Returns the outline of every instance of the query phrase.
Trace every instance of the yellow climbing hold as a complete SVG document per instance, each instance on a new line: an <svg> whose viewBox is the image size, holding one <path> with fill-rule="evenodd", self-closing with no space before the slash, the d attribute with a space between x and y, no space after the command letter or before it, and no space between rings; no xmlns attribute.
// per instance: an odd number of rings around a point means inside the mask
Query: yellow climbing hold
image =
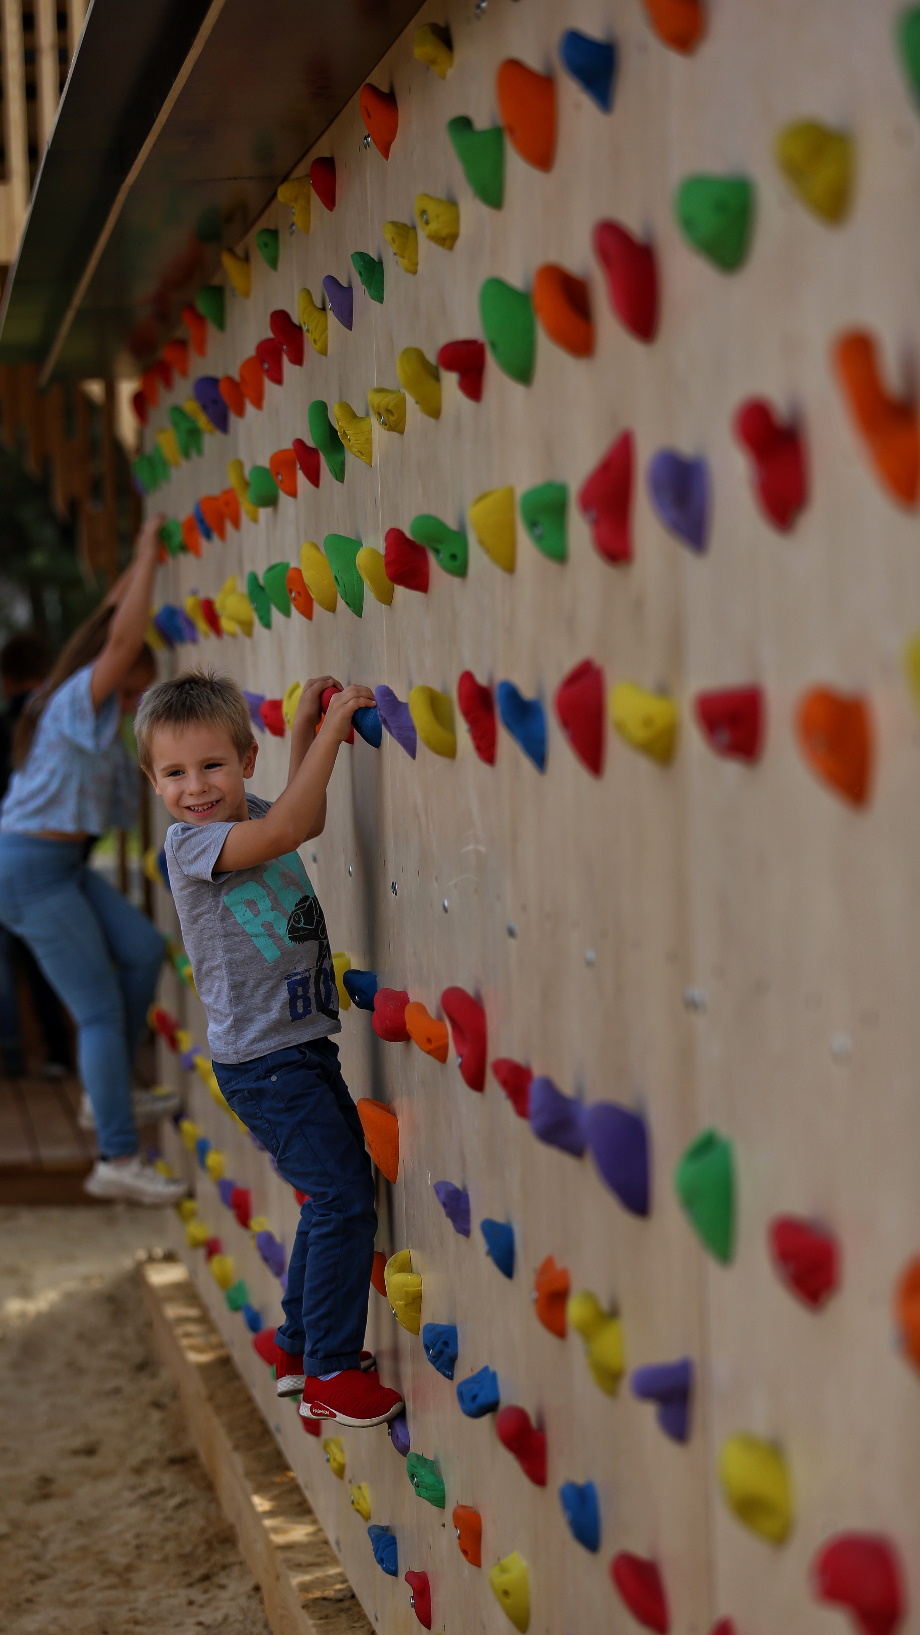
<svg viewBox="0 0 920 1635"><path fill-rule="evenodd" d="M215 598L215 606L225 633L234 637L240 632L251 637L253 629L254 615L251 603L246 595L238 590L235 575L231 575L227 580Z"/></svg>
<svg viewBox="0 0 920 1635"><path fill-rule="evenodd" d="M384 237L394 251L403 270L410 274L416 274L418 269L418 237L416 229L408 224L400 221L389 220L384 223L383 231Z"/></svg>
<svg viewBox="0 0 920 1635"><path fill-rule="evenodd" d="M182 406L204 433L214 434L216 429L197 400L193 397L188 397Z"/></svg>
<svg viewBox="0 0 920 1635"><path fill-rule="evenodd" d="M513 487L507 486L482 493L469 507L469 520L478 541L492 561L500 568L509 573L514 572L516 555L516 526L515 495Z"/></svg>
<svg viewBox="0 0 920 1635"><path fill-rule="evenodd" d="M179 1123L178 1128L180 1137L187 1151L194 1153L195 1145L201 1134L200 1128L195 1121L184 1117Z"/></svg>
<svg viewBox="0 0 920 1635"><path fill-rule="evenodd" d="M326 356L328 352L328 311L315 303L310 289L302 288L298 296L298 319L315 351L322 356Z"/></svg>
<svg viewBox="0 0 920 1635"><path fill-rule="evenodd" d="M176 1206L177 1212L182 1220L187 1223L196 1217L198 1210L197 1200L192 1197L184 1197Z"/></svg>
<svg viewBox="0 0 920 1635"><path fill-rule="evenodd" d="M211 1256L209 1263L210 1272L220 1288L227 1289L236 1281L236 1272L233 1257L225 1254L216 1254Z"/></svg>
<svg viewBox="0 0 920 1635"><path fill-rule="evenodd" d="M915 707L920 713L920 633L911 638L905 646L903 654L903 663L907 681Z"/></svg>
<svg viewBox="0 0 920 1635"><path fill-rule="evenodd" d="M783 1543L791 1529L793 1517L791 1486L784 1456L774 1445L750 1434L740 1433L728 1439L722 1447L719 1462L719 1472L725 1498L732 1511L745 1526L774 1543Z"/></svg>
<svg viewBox="0 0 920 1635"><path fill-rule="evenodd" d="M433 243L446 250L452 250L459 236L460 226L459 206L452 201L423 193L415 197L415 213L425 235Z"/></svg>
<svg viewBox="0 0 920 1635"><path fill-rule="evenodd" d="M421 1327L422 1277L412 1272L410 1250L402 1250L390 1257L385 1266L384 1277L388 1300L392 1311L398 1322L409 1332L418 1335Z"/></svg>
<svg viewBox="0 0 920 1635"><path fill-rule="evenodd" d="M252 286L252 268L250 262L229 249L224 249L221 253L221 263L237 294L244 299L250 299Z"/></svg>
<svg viewBox="0 0 920 1635"><path fill-rule="evenodd" d="M191 593L186 597L184 605L185 611L201 635L209 637L213 634L211 627L206 620L202 611L200 598L196 593Z"/></svg>
<svg viewBox="0 0 920 1635"><path fill-rule="evenodd" d="M204 1246L211 1234L207 1225L199 1219L193 1218L186 1223L185 1232L186 1243L191 1248L200 1248Z"/></svg>
<svg viewBox="0 0 920 1635"><path fill-rule="evenodd" d="M242 460L238 457L228 461L227 472L229 481L239 499L242 510L251 521L258 521L259 511L257 507L251 503L248 497L249 483Z"/></svg>
<svg viewBox="0 0 920 1635"><path fill-rule="evenodd" d="M368 390L368 404L372 415L384 429L401 434L405 432L406 418L406 401L405 394L397 389L375 387Z"/></svg>
<svg viewBox="0 0 920 1635"><path fill-rule="evenodd" d="M372 449L372 424L370 416L359 416L347 401L338 401L332 406L337 431L341 440L351 453L369 465L373 464Z"/></svg>
<svg viewBox="0 0 920 1635"><path fill-rule="evenodd" d="M347 1010L352 1004L343 980L345 972L352 968L351 956L345 952L339 952L332 955L334 975L339 1001L339 1008Z"/></svg>
<svg viewBox="0 0 920 1635"><path fill-rule="evenodd" d="M360 1483L351 1487L349 1496L352 1507L366 1522L371 1520L371 1509L369 1488L367 1483Z"/></svg>
<svg viewBox="0 0 920 1635"><path fill-rule="evenodd" d="M308 176L302 176L285 181L277 187L277 196L280 203L292 206L294 224L301 232L309 233L311 226L311 215L313 190Z"/></svg>
<svg viewBox="0 0 920 1635"><path fill-rule="evenodd" d="M678 708L673 700L663 695L648 692L632 683L619 683L612 688L609 699L610 714L614 727L623 739L633 747L661 764L669 764L675 752L678 722Z"/></svg>
<svg viewBox="0 0 920 1635"><path fill-rule="evenodd" d="M523 1633L528 1630L530 1615L529 1577L526 1563L516 1551L497 1561L488 1574L490 1586L501 1607L517 1630Z"/></svg>
<svg viewBox="0 0 920 1635"><path fill-rule="evenodd" d="M318 544L306 541L301 547L300 564L304 580L315 602L328 612L335 612L338 596L331 566Z"/></svg>
<svg viewBox="0 0 920 1635"><path fill-rule="evenodd" d="M293 730L294 720L303 690L303 682L295 681L288 686L283 695L282 702L282 715L288 730Z"/></svg>
<svg viewBox="0 0 920 1635"><path fill-rule="evenodd" d="M838 223L847 215L850 203L853 171L853 144L850 136L811 120L802 120L787 126L779 132L774 147L776 161L793 190L807 207L828 223Z"/></svg>
<svg viewBox="0 0 920 1635"><path fill-rule="evenodd" d="M345 1474L345 1451L341 1439L337 1437L332 1437L324 1440L322 1446L327 1461L333 1474L339 1479L343 1479Z"/></svg>
<svg viewBox="0 0 920 1635"><path fill-rule="evenodd" d="M185 1054L191 1047L193 1042L192 1037L188 1030L184 1029L177 1029L175 1035L176 1049L179 1054ZM201 1132L196 1128L196 1138Z"/></svg>
<svg viewBox="0 0 920 1635"><path fill-rule="evenodd" d="M430 362L423 352L418 347L407 347L400 352L397 359L397 374L401 384L418 405L422 412L432 419L439 419L441 412L441 386L438 366Z"/></svg>
<svg viewBox="0 0 920 1635"><path fill-rule="evenodd" d="M453 54L449 30L437 24L427 23L416 27L413 43L413 56L419 61L428 65L443 81L453 65Z"/></svg>
<svg viewBox="0 0 920 1635"><path fill-rule="evenodd" d="M355 564L362 579L377 601L384 605L390 605L393 599L394 585L387 575L384 556L381 552L371 546L363 546L356 555Z"/></svg>
<svg viewBox="0 0 920 1635"><path fill-rule="evenodd" d="M582 1335L588 1366L594 1380L602 1390L611 1395L616 1395L625 1369L625 1357L621 1322L618 1316L605 1312L594 1294L588 1291L582 1291L570 1297L567 1308L567 1323Z"/></svg>
<svg viewBox="0 0 920 1635"><path fill-rule="evenodd" d="M419 736L428 749L441 757L453 759L456 754L456 737L454 721L453 703L450 695L427 686L416 686L409 691L408 702L411 717Z"/></svg>
<svg viewBox="0 0 920 1635"><path fill-rule="evenodd" d="M223 1151L212 1147L205 1156L205 1166L208 1174L212 1181L216 1182L224 1177L225 1171L225 1157Z"/></svg>
<svg viewBox="0 0 920 1635"><path fill-rule="evenodd" d="M182 464L182 456L179 448L177 436L174 428L171 426L160 429L156 434L156 442L169 465L175 468Z"/></svg>
<svg viewBox="0 0 920 1635"><path fill-rule="evenodd" d="M157 651L167 651L167 646L153 622L152 615L148 622L145 634L145 644Z"/></svg>
<svg viewBox="0 0 920 1635"><path fill-rule="evenodd" d="M258 1233L269 1229L269 1222L267 1217L260 1215L250 1217L249 1226L250 1235L253 1242Z"/></svg>

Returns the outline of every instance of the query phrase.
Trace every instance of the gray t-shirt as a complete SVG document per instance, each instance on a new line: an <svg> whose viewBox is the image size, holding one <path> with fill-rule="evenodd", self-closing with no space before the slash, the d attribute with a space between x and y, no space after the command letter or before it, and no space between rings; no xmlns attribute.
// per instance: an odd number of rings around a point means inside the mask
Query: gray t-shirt
<svg viewBox="0 0 920 1635"><path fill-rule="evenodd" d="M170 884L197 990L208 1016L208 1040L212 1058L220 1063L244 1062L285 1047L340 1031L338 997L324 915L297 851L252 868L213 875L214 866L233 823L219 822L202 824L176 823L168 829L165 848ZM262 819L272 804L247 793L249 819Z"/></svg>

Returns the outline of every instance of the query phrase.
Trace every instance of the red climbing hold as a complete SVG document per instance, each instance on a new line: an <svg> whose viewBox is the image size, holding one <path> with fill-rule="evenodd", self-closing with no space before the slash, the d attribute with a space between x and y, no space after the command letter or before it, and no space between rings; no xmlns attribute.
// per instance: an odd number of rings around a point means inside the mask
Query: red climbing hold
<svg viewBox="0 0 920 1635"><path fill-rule="evenodd" d="M624 431L613 444L601 462L584 482L578 494L579 509L591 528L595 548L605 560L617 564L632 561L632 547L630 519L632 499L634 459L634 439L631 431Z"/></svg>
<svg viewBox="0 0 920 1635"><path fill-rule="evenodd" d="M160 383L158 373L152 367L141 375L141 394L150 408L156 408L159 403L159 391Z"/></svg>
<svg viewBox="0 0 920 1635"><path fill-rule="evenodd" d="M460 986L450 986L441 993L441 1006L452 1030L454 1049L458 1056L461 1076L470 1089L480 1092L484 1090L487 1058L487 1031L485 1010L481 1003Z"/></svg>
<svg viewBox="0 0 920 1635"><path fill-rule="evenodd" d="M336 203L336 168L335 159L329 156L315 158L310 165L309 178L313 191L319 200L328 211L334 211Z"/></svg>
<svg viewBox="0 0 920 1635"><path fill-rule="evenodd" d="M496 1420L496 1430L500 1441L516 1458L527 1476L536 1486L546 1486L546 1466L547 1462L546 1433L534 1425L526 1411L519 1406L511 1405L501 1409Z"/></svg>
<svg viewBox="0 0 920 1635"><path fill-rule="evenodd" d="M283 700L279 698L265 699L259 707L259 714L265 726L273 736L283 737L286 730L283 713Z"/></svg>
<svg viewBox="0 0 920 1635"><path fill-rule="evenodd" d="M744 402L736 412L732 423L735 439L752 456L754 489L765 515L782 531L790 530L807 502L807 476L803 438L800 430L794 423L785 423L778 419L769 403L761 399L753 398Z"/></svg>
<svg viewBox="0 0 920 1635"><path fill-rule="evenodd" d="M656 255L653 246L637 239L616 221L603 221L596 224L593 235L594 250L605 274L609 301L614 312L626 329L642 341L651 342L657 332L659 309L659 292Z"/></svg>
<svg viewBox="0 0 920 1635"><path fill-rule="evenodd" d="M274 337L267 337L258 342L255 349L255 355L264 376L275 384L281 385L283 381L283 365L284 351L279 341ZM241 383L242 381L242 365L241 367Z"/></svg>
<svg viewBox="0 0 920 1635"><path fill-rule="evenodd" d="M757 686L699 693L694 701L694 711L699 725L711 748L721 756L753 763L758 759L762 746L764 722L764 706L762 690Z"/></svg>
<svg viewBox="0 0 920 1635"><path fill-rule="evenodd" d="M457 688L458 706L469 730L474 749L481 760L490 766L495 764L497 741L497 731L494 699L491 688L478 682L471 671L464 671L459 678Z"/></svg>
<svg viewBox="0 0 920 1635"><path fill-rule="evenodd" d="M215 605L211 598L201 598L200 604L203 617L215 635L219 637L223 637L223 627Z"/></svg>
<svg viewBox="0 0 920 1635"><path fill-rule="evenodd" d="M528 1067L512 1059L500 1058L491 1062L491 1070L511 1103L518 1116L527 1119L529 1115L529 1091L533 1073Z"/></svg>
<svg viewBox="0 0 920 1635"><path fill-rule="evenodd" d="M382 1297L387 1298L385 1279L385 1270L387 1255L381 1251L374 1252L371 1274L371 1284Z"/></svg>
<svg viewBox="0 0 920 1635"><path fill-rule="evenodd" d="M181 311L181 319L189 331L192 350L199 356L203 357L206 353L208 328L207 321L193 305L185 305Z"/></svg>
<svg viewBox="0 0 920 1635"><path fill-rule="evenodd" d="M295 1198L298 1206L302 1206L304 1202L310 1201L309 1195L296 1188L292 1188Z"/></svg>
<svg viewBox="0 0 920 1635"><path fill-rule="evenodd" d="M789 1216L775 1218L769 1225L769 1242L775 1263L784 1283L806 1304L814 1308L823 1306L839 1284L839 1258L837 1241L832 1233L811 1222Z"/></svg>
<svg viewBox="0 0 920 1635"><path fill-rule="evenodd" d="M387 160L398 129L398 105L394 95L380 90L369 82L362 87L359 97L360 110L366 129L379 152Z"/></svg>
<svg viewBox="0 0 920 1635"><path fill-rule="evenodd" d="M239 380L241 389L247 401L257 410L261 410L264 400L265 380L261 362L258 356L252 355L243 360L239 368Z"/></svg>
<svg viewBox="0 0 920 1635"><path fill-rule="evenodd" d="M626 1552L622 1552L613 1558L610 1569L613 1581L624 1603L639 1623L661 1635L667 1635L670 1628L669 1612L660 1570L655 1562Z"/></svg>
<svg viewBox="0 0 920 1635"><path fill-rule="evenodd" d="M292 365L301 366L304 360L304 332L300 324L296 322L285 309L275 309L270 314L269 322L273 337L280 345L286 358Z"/></svg>
<svg viewBox="0 0 920 1635"><path fill-rule="evenodd" d="M223 1249L222 1240L217 1236L212 1236L206 1240L204 1247L205 1257L207 1261L223 1253Z"/></svg>
<svg viewBox="0 0 920 1635"><path fill-rule="evenodd" d="M417 544L399 528L389 528L385 536L384 566L387 576L394 584L426 594L429 587L430 568L429 554L425 547Z"/></svg>
<svg viewBox="0 0 920 1635"><path fill-rule="evenodd" d="M812 1560L811 1570L814 1593L819 1600L847 1607L853 1614L857 1628L865 1635L893 1635L907 1610L899 1558L893 1545L883 1536L855 1533L844 1533L835 1536L820 1549Z"/></svg>
<svg viewBox="0 0 920 1635"><path fill-rule="evenodd" d="M604 672L590 659L585 659L564 678L557 690L554 702L557 717L575 754L595 777L601 775L606 737Z"/></svg>
<svg viewBox="0 0 920 1635"><path fill-rule="evenodd" d="M275 1339L275 1327L263 1329L253 1337L252 1344L253 1348L262 1361L269 1367L275 1366L277 1347Z"/></svg>
<svg viewBox="0 0 920 1635"><path fill-rule="evenodd" d="M240 1226L247 1230L252 1216L252 1202L250 1189L237 1186L232 1189L230 1197L230 1204L231 1210Z"/></svg>
<svg viewBox="0 0 920 1635"><path fill-rule="evenodd" d="M713 1628L711 1635L738 1635L734 1621L730 1618L721 1618Z"/></svg>
<svg viewBox="0 0 920 1635"><path fill-rule="evenodd" d="M311 1417L298 1416L301 1425L305 1433L314 1437L320 1437L322 1434L323 1420Z"/></svg>
<svg viewBox="0 0 920 1635"><path fill-rule="evenodd" d="M431 1596L428 1573L410 1570L405 1573L405 1580L410 1586L412 1590L412 1603L416 1617L423 1627L430 1630L432 1619Z"/></svg>
<svg viewBox="0 0 920 1635"><path fill-rule="evenodd" d="M372 1027L377 1036L386 1042L405 1042L409 1040L409 1034L405 1020L405 1011L410 999L407 991L379 987L374 997Z"/></svg>
<svg viewBox="0 0 920 1635"><path fill-rule="evenodd" d="M173 385L173 369L167 360L163 356L155 361L151 368L167 391L171 390Z"/></svg>
<svg viewBox="0 0 920 1635"><path fill-rule="evenodd" d="M294 438L291 445L301 472L314 487L319 487L321 467L321 459L319 450L299 438Z"/></svg>
<svg viewBox="0 0 920 1635"><path fill-rule="evenodd" d="M480 340L472 339L455 341L443 344L438 351L437 360L439 368L458 375L458 389L469 399L476 402L481 401L486 353L485 343Z"/></svg>
<svg viewBox="0 0 920 1635"><path fill-rule="evenodd" d="M189 366L189 344L183 339L172 339L163 346L163 358L183 379L187 378Z"/></svg>
<svg viewBox="0 0 920 1635"><path fill-rule="evenodd" d="M143 390L136 391L132 398L132 406L136 417L141 425L147 425L148 416L150 405L146 396Z"/></svg>

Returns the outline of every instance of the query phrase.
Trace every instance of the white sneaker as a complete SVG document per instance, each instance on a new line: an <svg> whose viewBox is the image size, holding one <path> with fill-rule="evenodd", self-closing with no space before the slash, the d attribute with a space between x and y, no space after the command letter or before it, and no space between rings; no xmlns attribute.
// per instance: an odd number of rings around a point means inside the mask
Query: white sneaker
<svg viewBox="0 0 920 1635"><path fill-rule="evenodd" d="M84 1190L91 1196L102 1199L123 1200L150 1205L175 1204L188 1193L186 1182L165 1176L147 1161L137 1155L125 1162L99 1159L84 1183Z"/></svg>
<svg viewBox="0 0 920 1635"><path fill-rule="evenodd" d="M151 1089L135 1088L132 1092L132 1106L136 1123L149 1124L163 1117L171 1116L182 1106L179 1092L161 1087ZM95 1118L90 1100L84 1090L77 1118L79 1128L92 1132L96 1127Z"/></svg>

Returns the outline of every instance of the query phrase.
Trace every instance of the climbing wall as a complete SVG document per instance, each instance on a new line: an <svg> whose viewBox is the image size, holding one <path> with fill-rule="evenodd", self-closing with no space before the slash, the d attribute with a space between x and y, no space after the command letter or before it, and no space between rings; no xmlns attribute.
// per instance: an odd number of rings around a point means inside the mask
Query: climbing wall
<svg viewBox="0 0 920 1635"><path fill-rule="evenodd" d="M281 703L292 684L324 671L380 689L383 740L341 749L324 834L302 851L333 939L357 973L340 1043L351 1092L391 1110L364 1112L380 1161L378 1271L391 1256L389 1300L372 1290L369 1342L407 1402L407 1426L312 1438L250 1342L279 1319L279 1276L298 1218L294 1195L220 1104L168 894L158 892L159 918L177 941L159 1012L164 1076L187 1090L187 1119L164 1132L164 1159L194 1184L176 1242L374 1622L407 1635L420 1616L434 1632L652 1630L743 1635L920 1629L909 1603L920 1537L916 1166L917 794L918 475L916 198L920 197L919 22L891 1L583 0L563 17L550 0L428 4L356 98L297 169L301 179L233 253L140 395L147 423L138 479L168 519L156 622L166 675L201 662L234 676L250 695L261 749L252 789L274 797L287 778ZM460 1553L456 1505L481 1517L481 1567Z"/></svg>

